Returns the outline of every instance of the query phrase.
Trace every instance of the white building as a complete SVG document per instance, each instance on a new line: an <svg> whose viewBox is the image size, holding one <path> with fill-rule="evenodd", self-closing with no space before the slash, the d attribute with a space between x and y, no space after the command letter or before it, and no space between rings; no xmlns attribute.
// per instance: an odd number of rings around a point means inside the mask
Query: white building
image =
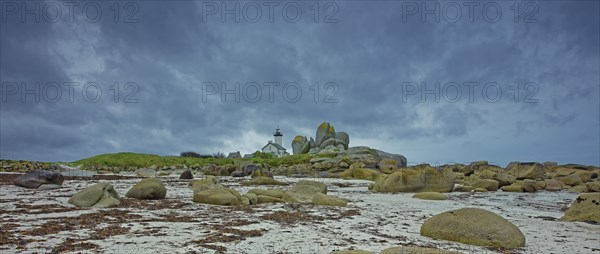
<svg viewBox="0 0 600 254"><path fill-rule="evenodd" d="M275 142L271 141L268 141L268 144L264 146L261 150L264 153L268 153L272 154L277 157L282 157L290 154L286 152L286 147L285 149L282 145L282 136L283 136L279 128L277 128L275 133L274 134L274 138Z"/></svg>

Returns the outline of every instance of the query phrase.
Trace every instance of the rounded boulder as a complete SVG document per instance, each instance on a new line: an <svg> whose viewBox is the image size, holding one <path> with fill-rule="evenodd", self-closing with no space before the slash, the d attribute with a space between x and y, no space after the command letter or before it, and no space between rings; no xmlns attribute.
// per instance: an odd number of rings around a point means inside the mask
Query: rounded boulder
<svg viewBox="0 0 600 254"><path fill-rule="evenodd" d="M441 239L479 246L484 246L508 248L525 247L525 237L518 227L509 221L494 213L483 209L475 208L462 208L437 214L429 219L421 226L420 233L421 235L437 239Z"/></svg>
<svg viewBox="0 0 600 254"><path fill-rule="evenodd" d="M166 189L164 185L160 179L156 178L147 178L142 180L136 184L127 192L125 196L130 198L141 199L164 199L166 196Z"/></svg>

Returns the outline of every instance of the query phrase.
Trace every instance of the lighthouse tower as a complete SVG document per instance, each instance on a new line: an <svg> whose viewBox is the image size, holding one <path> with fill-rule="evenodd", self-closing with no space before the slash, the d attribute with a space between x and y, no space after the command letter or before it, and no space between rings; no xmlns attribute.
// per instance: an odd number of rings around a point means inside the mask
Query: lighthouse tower
<svg viewBox="0 0 600 254"><path fill-rule="evenodd" d="M274 139L275 143L281 146L282 146L282 137L283 135L279 128L276 128L276 130L274 134Z"/></svg>

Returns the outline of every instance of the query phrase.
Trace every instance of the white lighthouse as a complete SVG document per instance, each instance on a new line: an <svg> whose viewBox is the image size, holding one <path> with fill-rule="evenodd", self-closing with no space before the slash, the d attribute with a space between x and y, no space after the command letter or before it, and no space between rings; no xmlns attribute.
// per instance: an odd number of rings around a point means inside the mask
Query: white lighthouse
<svg viewBox="0 0 600 254"><path fill-rule="evenodd" d="M274 142L272 141L268 141L267 145L266 145L260 150L264 153L268 153L272 154L276 157L282 157L290 154L286 152L286 150L282 145L282 137L283 135L280 129L276 127L276 130L273 135L274 137Z"/></svg>
<svg viewBox="0 0 600 254"><path fill-rule="evenodd" d="M275 143L281 146L282 146L282 136L283 136L279 128L277 128L274 134L274 137Z"/></svg>

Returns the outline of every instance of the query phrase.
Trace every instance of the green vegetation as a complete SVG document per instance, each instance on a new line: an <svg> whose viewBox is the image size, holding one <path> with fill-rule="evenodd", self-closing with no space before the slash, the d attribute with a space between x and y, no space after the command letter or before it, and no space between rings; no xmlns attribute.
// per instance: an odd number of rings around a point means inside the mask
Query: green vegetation
<svg viewBox="0 0 600 254"><path fill-rule="evenodd" d="M96 166L125 167L131 166L134 167L149 167L153 165L159 166L186 165L203 165L214 164L219 165L232 164L234 159L220 158L197 158L189 157L167 156L161 156L150 154L144 154L124 152L126 153L104 154L72 162L71 165Z"/></svg>
<svg viewBox="0 0 600 254"><path fill-rule="evenodd" d="M233 164L237 162L243 162L264 163L272 166L291 165L307 163L316 155L303 154L286 156L282 158L276 158L269 154L260 152L256 152L254 158L241 158L237 159L221 158L202 158L190 157L168 156L162 156L150 154L145 154L125 152L124 153L104 154L76 161L68 164L75 166L81 165L85 168L91 166L126 167L149 167L153 165L160 167L167 166L180 165L195 166L193 165L202 166L212 164L220 165Z"/></svg>

